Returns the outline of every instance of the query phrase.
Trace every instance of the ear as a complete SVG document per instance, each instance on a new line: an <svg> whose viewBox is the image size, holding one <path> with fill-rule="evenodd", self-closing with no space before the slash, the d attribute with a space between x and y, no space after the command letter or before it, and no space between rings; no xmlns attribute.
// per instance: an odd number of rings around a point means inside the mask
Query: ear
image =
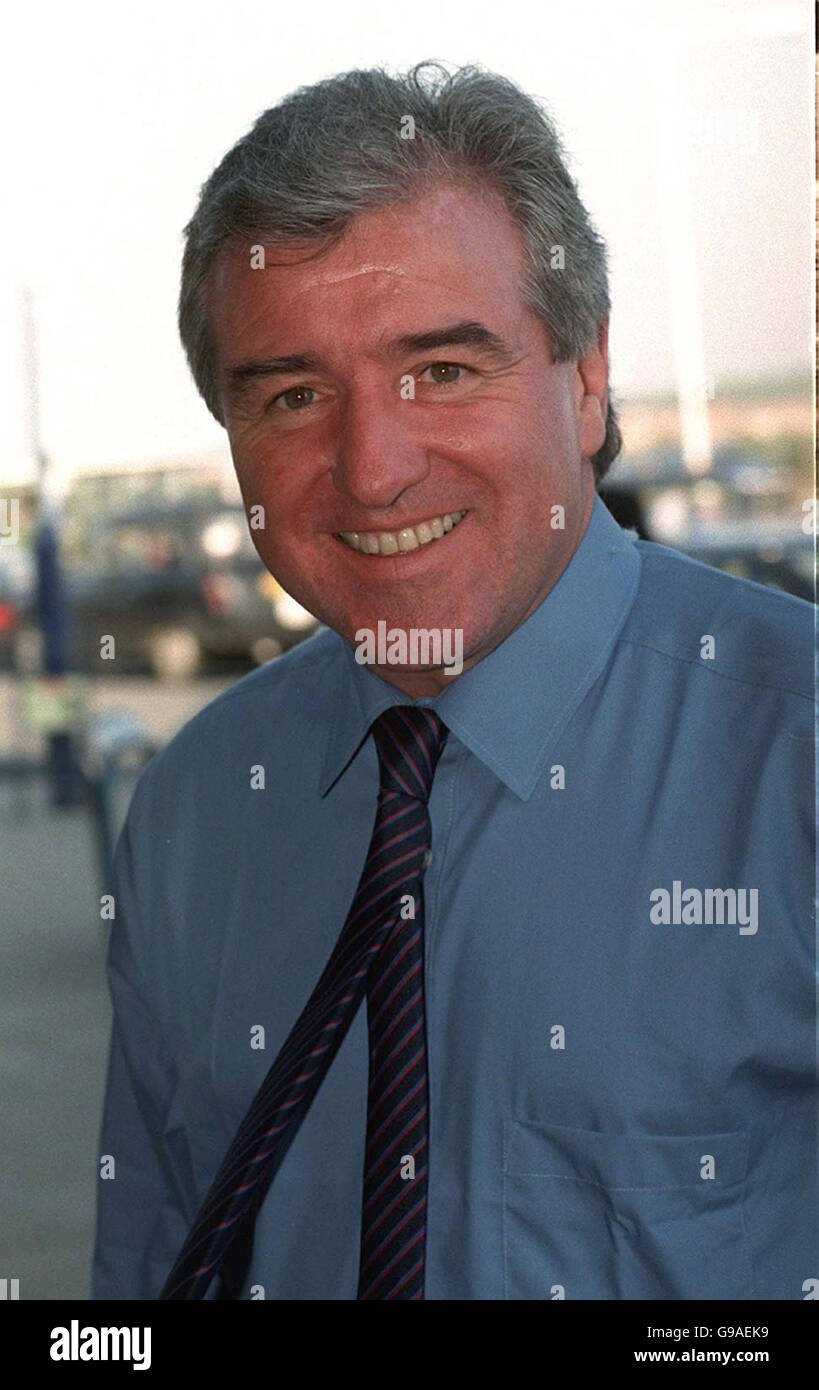
<svg viewBox="0 0 819 1390"><path fill-rule="evenodd" d="M578 438L582 455L590 459L601 448L605 438L606 420L608 405L608 318L600 326L597 342L576 364L576 391Z"/></svg>

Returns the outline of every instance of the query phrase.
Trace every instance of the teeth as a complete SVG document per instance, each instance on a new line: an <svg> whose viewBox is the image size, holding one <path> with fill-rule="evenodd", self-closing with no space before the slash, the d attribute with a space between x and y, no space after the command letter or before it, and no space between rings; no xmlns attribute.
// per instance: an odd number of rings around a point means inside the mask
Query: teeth
<svg viewBox="0 0 819 1390"><path fill-rule="evenodd" d="M424 521L413 527L402 528L399 532L360 533L356 532L338 533L341 539L352 548L368 554L388 556L403 552L412 551L441 538L458 524L466 514L466 509L434 517Z"/></svg>

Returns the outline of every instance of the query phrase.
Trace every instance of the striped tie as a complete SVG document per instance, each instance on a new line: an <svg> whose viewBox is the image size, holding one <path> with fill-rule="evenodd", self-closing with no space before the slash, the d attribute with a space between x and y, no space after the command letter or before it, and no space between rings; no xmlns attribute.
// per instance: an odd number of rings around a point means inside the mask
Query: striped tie
<svg viewBox="0 0 819 1390"><path fill-rule="evenodd" d="M380 785L374 829L362 875L344 927L317 985L258 1090L228 1150L158 1298L180 1300L202 1299L219 1271L223 1296L241 1297L251 1250L256 1215L367 990L370 1064L358 1299L423 1299L428 1123L423 972L424 968L422 879L431 833L426 801L448 730L433 711L419 706L392 706L371 726L380 762Z"/></svg>

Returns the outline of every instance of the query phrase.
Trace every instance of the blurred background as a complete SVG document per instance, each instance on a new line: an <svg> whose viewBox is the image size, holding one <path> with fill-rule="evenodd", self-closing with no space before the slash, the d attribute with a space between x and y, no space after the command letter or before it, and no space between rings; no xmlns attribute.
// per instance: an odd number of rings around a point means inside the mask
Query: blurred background
<svg viewBox="0 0 819 1390"><path fill-rule="evenodd" d="M602 493L621 525L738 575L811 599L814 592L813 436L814 424L814 43L809 0L597 0L498 7L466 0L396 7L314 5L308 30L293 12L237 0L229 9L184 1L122 9L79 1L67 10L41 6L16 16L2 90L8 211L0 233L0 951L0 1101L5 1116L0 1177L0 1298L87 1298L98 1159L96 1148L110 1023L104 964L108 925L99 915L112 849L134 782L148 757L221 688L314 632L317 623L263 569L251 544L225 438L190 382L174 324L183 227L213 166L260 112L297 86L357 65L405 68L424 58L481 63L512 78L546 104L562 132L582 195L611 250L611 382L626 443Z"/></svg>

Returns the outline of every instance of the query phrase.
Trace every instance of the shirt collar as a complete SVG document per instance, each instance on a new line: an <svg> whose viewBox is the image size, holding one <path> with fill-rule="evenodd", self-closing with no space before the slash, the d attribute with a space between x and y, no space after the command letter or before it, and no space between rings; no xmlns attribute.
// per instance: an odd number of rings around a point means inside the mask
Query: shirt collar
<svg viewBox="0 0 819 1390"><path fill-rule="evenodd" d="M637 550L596 493L591 515L580 544L552 589L529 617L487 656L457 677L439 695L413 700L355 661L352 645L338 637L346 658L340 663L335 715L319 784L322 796L334 784L364 740L374 719L391 705L414 703L434 709L453 734L520 799L528 801L542 773L550 748L605 665L636 597L641 561Z"/></svg>

